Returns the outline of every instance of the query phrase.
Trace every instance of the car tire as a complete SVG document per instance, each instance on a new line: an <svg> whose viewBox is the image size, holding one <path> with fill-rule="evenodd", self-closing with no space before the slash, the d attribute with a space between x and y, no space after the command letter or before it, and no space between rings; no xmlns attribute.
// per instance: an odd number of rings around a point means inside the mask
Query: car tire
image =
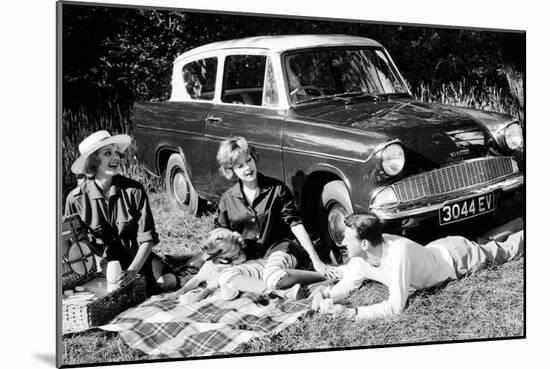
<svg viewBox="0 0 550 369"><path fill-rule="evenodd" d="M206 202L205 200L199 197L190 179L187 168L181 155L176 153L171 155L168 161L165 176L165 180L166 192L170 201L175 208L182 210L187 214L193 216L199 216L205 208Z"/></svg>
<svg viewBox="0 0 550 369"><path fill-rule="evenodd" d="M326 262L330 261L339 264L343 263L343 258L341 254L342 247L343 232L345 228L344 222L344 218L353 211L348 190L343 181L339 180L334 180L325 184L319 197L317 217L317 224L320 235L321 243L321 250L319 250L320 257Z"/></svg>

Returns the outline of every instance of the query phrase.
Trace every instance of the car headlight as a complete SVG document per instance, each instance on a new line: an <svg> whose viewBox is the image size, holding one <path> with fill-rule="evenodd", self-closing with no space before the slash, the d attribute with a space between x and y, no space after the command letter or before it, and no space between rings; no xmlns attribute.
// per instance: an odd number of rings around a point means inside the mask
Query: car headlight
<svg viewBox="0 0 550 369"><path fill-rule="evenodd" d="M404 166L405 160L404 151L400 144L390 144L383 149L381 155L381 161L382 167L385 173L391 176L394 176L401 172Z"/></svg>
<svg viewBox="0 0 550 369"><path fill-rule="evenodd" d="M510 150L515 150L519 148L523 147L523 134L522 129L518 123L508 125L505 129L504 134L505 142L507 146Z"/></svg>

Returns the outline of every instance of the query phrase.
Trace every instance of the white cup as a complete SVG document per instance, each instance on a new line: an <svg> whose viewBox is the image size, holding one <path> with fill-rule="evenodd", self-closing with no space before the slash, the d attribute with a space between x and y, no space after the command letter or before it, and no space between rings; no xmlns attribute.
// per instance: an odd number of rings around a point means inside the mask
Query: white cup
<svg viewBox="0 0 550 369"><path fill-rule="evenodd" d="M108 284L116 284L118 279L120 276L122 272L121 266L119 262L120 261L115 260L113 261L109 261L106 268L106 280Z"/></svg>

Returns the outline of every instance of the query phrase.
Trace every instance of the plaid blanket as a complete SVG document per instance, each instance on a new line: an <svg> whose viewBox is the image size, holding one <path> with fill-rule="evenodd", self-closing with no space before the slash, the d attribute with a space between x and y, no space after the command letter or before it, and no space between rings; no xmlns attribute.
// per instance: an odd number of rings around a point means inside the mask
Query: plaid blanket
<svg viewBox="0 0 550 369"><path fill-rule="evenodd" d="M215 299L209 299L186 305L180 305L171 298L164 298L160 296L154 296L136 307L122 313L107 325L99 327L106 330L117 331L129 346L151 355L165 354L170 357L205 356L233 351L241 344L255 338L274 333L293 323L308 311L310 300L293 301L276 298L268 298L251 294L243 294L240 298L230 301Z"/></svg>

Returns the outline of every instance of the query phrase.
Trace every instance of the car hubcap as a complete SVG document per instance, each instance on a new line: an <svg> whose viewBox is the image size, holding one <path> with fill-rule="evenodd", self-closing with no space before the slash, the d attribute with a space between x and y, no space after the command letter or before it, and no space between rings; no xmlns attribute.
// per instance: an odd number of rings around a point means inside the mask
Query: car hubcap
<svg viewBox="0 0 550 369"><path fill-rule="evenodd" d="M338 247L342 247L342 242L344 237L344 233L345 227L344 220L348 213L340 204L334 204L330 209L328 215L328 229L330 236L333 241Z"/></svg>
<svg viewBox="0 0 550 369"><path fill-rule="evenodd" d="M177 171L173 177L173 193L175 198L179 203L184 205L188 205L189 201L189 192L187 182L185 176L182 171Z"/></svg>

